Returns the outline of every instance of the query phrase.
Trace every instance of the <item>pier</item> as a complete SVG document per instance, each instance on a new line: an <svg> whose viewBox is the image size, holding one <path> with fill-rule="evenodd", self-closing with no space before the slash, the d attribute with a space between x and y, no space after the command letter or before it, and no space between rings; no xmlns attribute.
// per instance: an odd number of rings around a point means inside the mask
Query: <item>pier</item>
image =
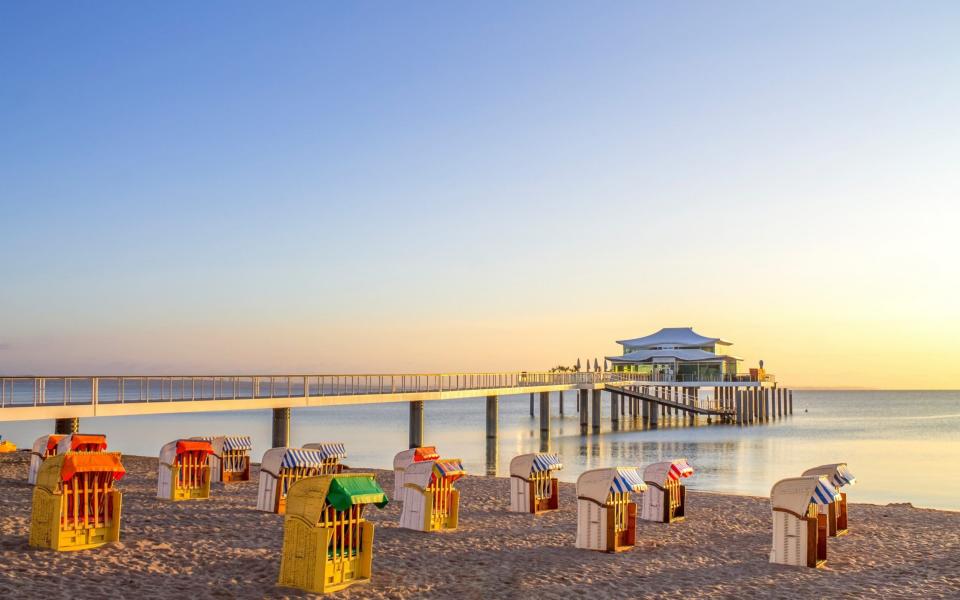
<svg viewBox="0 0 960 600"><path fill-rule="evenodd" d="M531 372L522 371L439 374L252 375L156 376L0 376L0 421L16 421L54 419L56 433L78 432L80 419L95 417L272 409L272 447L288 446L292 408L407 402L409 407L409 445L414 448L424 443L424 411L426 402L472 398L485 399L488 452L495 463L499 423L499 396L530 393L531 417L538 404L541 447L549 450L551 430L551 393L558 393L560 415L564 412L563 392L575 392L581 435L600 434L603 392L610 394L610 419L616 430L625 420L634 420L652 429L666 418L679 416L692 425L698 416L743 425L758 423L792 414L792 392L778 387L771 375L760 380L750 375L728 376L719 381L664 381L645 374L619 371Z"/></svg>

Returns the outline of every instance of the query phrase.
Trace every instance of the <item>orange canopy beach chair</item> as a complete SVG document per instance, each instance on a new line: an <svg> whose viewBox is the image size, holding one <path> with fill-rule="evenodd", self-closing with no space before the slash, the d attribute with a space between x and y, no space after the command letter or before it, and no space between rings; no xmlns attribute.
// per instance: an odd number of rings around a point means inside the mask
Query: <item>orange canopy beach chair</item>
<svg viewBox="0 0 960 600"><path fill-rule="evenodd" d="M205 440L187 439L180 439L168 443L161 448L159 459L157 498L176 501L198 499L208 499L210 495L211 473L208 456L214 452L211 443Z"/></svg>
<svg viewBox="0 0 960 600"><path fill-rule="evenodd" d="M78 434L53 434L41 436L35 440L32 448L30 465L28 475L28 482L34 485L41 465L46 458L69 451L80 452L99 452L106 451L107 447L106 436L101 434Z"/></svg>
<svg viewBox="0 0 960 600"><path fill-rule="evenodd" d="M47 458L40 467L34 491L29 543L32 547L59 550L76 550L96 547L119 540L121 509L121 492L114 488L114 483L125 475L119 453L84 453L68 452Z"/></svg>

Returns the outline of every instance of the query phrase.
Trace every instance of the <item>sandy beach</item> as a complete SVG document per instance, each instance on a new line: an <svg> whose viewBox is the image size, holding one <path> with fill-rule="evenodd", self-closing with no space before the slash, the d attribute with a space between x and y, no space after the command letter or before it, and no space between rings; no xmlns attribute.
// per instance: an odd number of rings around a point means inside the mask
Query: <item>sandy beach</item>
<svg viewBox="0 0 960 600"><path fill-rule="evenodd" d="M813 597L827 594L891 598L960 598L960 513L918 509L905 505L850 504L851 534L829 542L828 567L818 570L767 564L771 523L768 499L694 492L689 494L686 522L670 525L639 522L637 548L617 555L575 549L575 486L561 483L561 510L537 517L507 513L508 485L505 478L468 477L458 484L463 494L459 531L430 535L397 528L400 504L369 510L368 518L377 525L372 583L335 594L345 598L487 598L498 597L576 598L647 597L678 594L688 597ZM98 597L137 598L304 598L312 595L276 586L282 535L282 517L254 511L256 482L214 488L211 500L175 504L155 499L156 458L124 456L127 475L123 480L124 502L121 542L97 550L61 553L28 548L32 487L26 483L28 454L20 452L0 458L0 598ZM374 471L384 489L393 489L391 472Z"/></svg>

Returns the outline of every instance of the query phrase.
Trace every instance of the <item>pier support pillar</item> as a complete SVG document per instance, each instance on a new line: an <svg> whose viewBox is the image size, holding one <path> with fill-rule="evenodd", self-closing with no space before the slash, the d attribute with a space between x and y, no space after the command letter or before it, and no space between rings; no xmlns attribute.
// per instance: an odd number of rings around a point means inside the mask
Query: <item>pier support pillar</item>
<svg viewBox="0 0 960 600"><path fill-rule="evenodd" d="M75 418L61 418L55 420L55 433L67 435L75 433L79 433L79 418L73 417Z"/></svg>
<svg viewBox="0 0 960 600"><path fill-rule="evenodd" d="M733 413L737 420L737 425L743 425L744 420L743 415L743 392L740 391L740 388L735 388L733 392L733 401L734 409Z"/></svg>
<svg viewBox="0 0 960 600"><path fill-rule="evenodd" d="M776 390L776 413L778 419L782 418L783 414L783 392L782 388L777 387Z"/></svg>
<svg viewBox="0 0 960 600"><path fill-rule="evenodd" d="M564 391L559 391L558 393L559 415L562 417L564 414Z"/></svg>
<svg viewBox="0 0 960 600"><path fill-rule="evenodd" d="M496 440L498 437L498 396L494 395L486 396L486 438L489 440Z"/></svg>
<svg viewBox="0 0 960 600"><path fill-rule="evenodd" d="M613 424L619 424L620 418L620 410L618 405L620 404L621 398L620 394L614 393L610 393L611 403L611 419Z"/></svg>
<svg viewBox="0 0 960 600"><path fill-rule="evenodd" d="M530 393L529 398L530 412L530 416L533 417L535 413L534 412L534 398L535 394L534 393Z"/></svg>
<svg viewBox="0 0 960 600"><path fill-rule="evenodd" d="M592 431L599 434L601 426L601 398L602 390L598 389L594 389L592 392L592 416L591 414L592 422Z"/></svg>
<svg viewBox="0 0 960 600"><path fill-rule="evenodd" d="M272 433L272 447L285 447L289 446L289 440L291 408L273 408Z"/></svg>
<svg viewBox="0 0 960 600"><path fill-rule="evenodd" d="M67 419L57 419L53 426L53 432L65 435L69 435L72 433L80 433L80 419L76 417L72 417Z"/></svg>
<svg viewBox="0 0 960 600"><path fill-rule="evenodd" d="M788 390L788 401L789 415L793 415L793 390Z"/></svg>
<svg viewBox="0 0 960 600"><path fill-rule="evenodd" d="M588 434L588 400L589 390L585 389L579 389L579 399L578 404L580 427L581 434Z"/></svg>
<svg viewBox="0 0 960 600"><path fill-rule="evenodd" d="M413 401L409 403L409 448L415 448L423 446L423 421L424 401Z"/></svg>
<svg viewBox="0 0 960 600"><path fill-rule="evenodd" d="M498 396L486 396L486 474L489 476L496 476L498 464L498 432L499 426L498 415Z"/></svg>
<svg viewBox="0 0 960 600"><path fill-rule="evenodd" d="M764 413L765 421L769 422L772 420L772 416L773 410L772 411L773 394L774 392L772 388L767 388L765 392L764 405Z"/></svg>
<svg viewBox="0 0 960 600"><path fill-rule="evenodd" d="M550 392L540 392L540 434L541 440L545 439L549 440L550 436L550 429L551 425L550 420Z"/></svg>

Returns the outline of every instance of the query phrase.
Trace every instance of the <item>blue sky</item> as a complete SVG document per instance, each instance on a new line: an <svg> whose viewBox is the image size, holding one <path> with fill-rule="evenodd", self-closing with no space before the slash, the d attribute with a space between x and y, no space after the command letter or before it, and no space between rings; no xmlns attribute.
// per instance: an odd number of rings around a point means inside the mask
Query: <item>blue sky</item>
<svg viewBox="0 0 960 600"><path fill-rule="evenodd" d="M0 199L5 217L0 236L5 291L0 301L0 371L226 369L298 370L535 368L614 351L611 340L685 324L741 342L742 353L808 366L825 336L837 335L846 354L878 328L917 355L929 350L957 358L955 345L936 341L958 330L956 217L960 150L960 8L954 3L629 3L417 4L224 3L6 4L0 7ZM826 379L867 385L890 367L872 357Z"/></svg>

